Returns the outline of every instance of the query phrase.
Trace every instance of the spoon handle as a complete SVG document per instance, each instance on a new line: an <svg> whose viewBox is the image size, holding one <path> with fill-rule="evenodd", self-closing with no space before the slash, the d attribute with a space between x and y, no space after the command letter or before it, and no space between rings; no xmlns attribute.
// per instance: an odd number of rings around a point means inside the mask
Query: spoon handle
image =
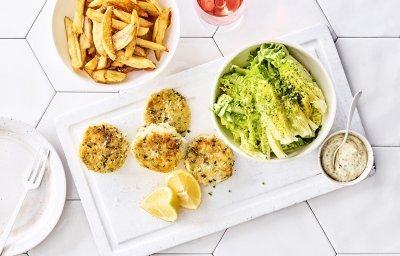
<svg viewBox="0 0 400 256"><path fill-rule="evenodd" d="M350 108L349 113L348 120L347 118L346 131L345 136L343 141L345 142L347 140L351 124L355 110L356 107L360 97L361 97L362 93L362 91L360 91L355 95Z"/></svg>

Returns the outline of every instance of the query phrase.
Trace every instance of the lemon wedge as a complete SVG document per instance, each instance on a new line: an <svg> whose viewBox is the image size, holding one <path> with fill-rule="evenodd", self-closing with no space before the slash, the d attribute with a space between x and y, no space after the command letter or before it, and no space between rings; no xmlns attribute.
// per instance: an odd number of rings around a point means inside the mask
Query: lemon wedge
<svg viewBox="0 0 400 256"><path fill-rule="evenodd" d="M165 185L172 189L177 195L179 199L179 203L181 207L188 209L192 209L193 210L198 208L201 202L201 190L200 186L198 182L193 175L186 171L182 170L177 170L168 174L165 181Z"/></svg>
<svg viewBox="0 0 400 256"><path fill-rule="evenodd" d="M154 216L163 220L167 221L172 222L176 221L178 217L179 205L179 200L177 195L171 188L167 187L162 187L157 189L151 193L145 198L143 200L140 205L142 208Z"/></svg>

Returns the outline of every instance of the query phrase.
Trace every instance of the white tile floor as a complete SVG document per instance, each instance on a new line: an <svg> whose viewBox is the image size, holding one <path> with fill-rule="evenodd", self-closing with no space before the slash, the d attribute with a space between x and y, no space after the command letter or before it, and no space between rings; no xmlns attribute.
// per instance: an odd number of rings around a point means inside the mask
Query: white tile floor
<svg viewBox="0 0 400 256"><path fill-rule="evenodd" d="M334 38L339 37L336 43L352 91L363 89L364 93L359 108L368 136L374 146L377 168L377 175L359 185L332 193L306 202L205 237L165 251L161 255L217 255L351 255L355 253L369 255L400 255L400 204L398 199L400 179L397 168L400 164L400 119L397 114L400 109L400 72L400 16L396 14L400 6L400 0L375 1L371 0L317 0L250 0L243 20L234 27L227 29L205 26L198 20L190 0L177 0L181 12L182 24L180 45L171 63L162 75L171 74L221 57L221 52L226 55L244 44L276 36L321 23L331 25ZM95 100L113 96L108 93L89 93L77 90L78 86L70 81L68 76L55 76L57 69L65 69L64 65L55 65L47 56L46 48L51 47L50 25L44 17L53 10L47 3L38 17L45 0L25 1L22 9L16 1L5 1L2 5L1 25L10 20L12 13L18 12L25 19L16 19L10 26L0 26L0 55L3 60L0 65L1 88L0 101L0 116L10 116L35 126L51 141L62 157L62 151L54 131L53 119L61 113ZM68 193L64 213L55 229L43 243L28 252L29 255L45 256L50 255L98 255L84 212L63 158L68 180Z"/></svg>

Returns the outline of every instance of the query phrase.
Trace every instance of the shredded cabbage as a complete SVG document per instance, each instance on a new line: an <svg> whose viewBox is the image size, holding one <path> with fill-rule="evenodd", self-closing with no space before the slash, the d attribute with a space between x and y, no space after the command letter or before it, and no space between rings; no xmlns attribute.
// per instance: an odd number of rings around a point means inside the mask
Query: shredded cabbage
<svg viewBox="0 0 400 256"><path fill-rule="evenodd" d="M257 157L271 159L274 155L278 158L284 158L291 152L312 142L321 127L322 120L328 109L323 93L306 68L294 58L290 54L284 45L275 43L262 44L255 52L250 54L247 66L243 67L232 65L231 70L220 78L220 88L223 92L218 98L212 110L220 119L221 123L232 133L233 139L239 143L242 150L247 153Z"/></svg>

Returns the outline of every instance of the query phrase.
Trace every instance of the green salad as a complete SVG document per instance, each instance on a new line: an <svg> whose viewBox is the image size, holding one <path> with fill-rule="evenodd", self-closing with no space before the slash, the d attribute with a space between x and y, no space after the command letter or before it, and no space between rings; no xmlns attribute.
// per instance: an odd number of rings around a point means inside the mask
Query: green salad
<svg viewBox="0 0 400 256"><path fill-rule="evenodd" d="M327 112L327 104L320 88L305 67L289 54L288 50L284 45L276 43L263 44L255 51L250 54L247 66L243 67L232 65L230 71L222 76L219 81L222 92L213 107L213 112L220 118L221 124L229 130L244 152L256 157L269 159L273 157L284 158L291 152L312 142L320 129L323 117Z"/></svg>

